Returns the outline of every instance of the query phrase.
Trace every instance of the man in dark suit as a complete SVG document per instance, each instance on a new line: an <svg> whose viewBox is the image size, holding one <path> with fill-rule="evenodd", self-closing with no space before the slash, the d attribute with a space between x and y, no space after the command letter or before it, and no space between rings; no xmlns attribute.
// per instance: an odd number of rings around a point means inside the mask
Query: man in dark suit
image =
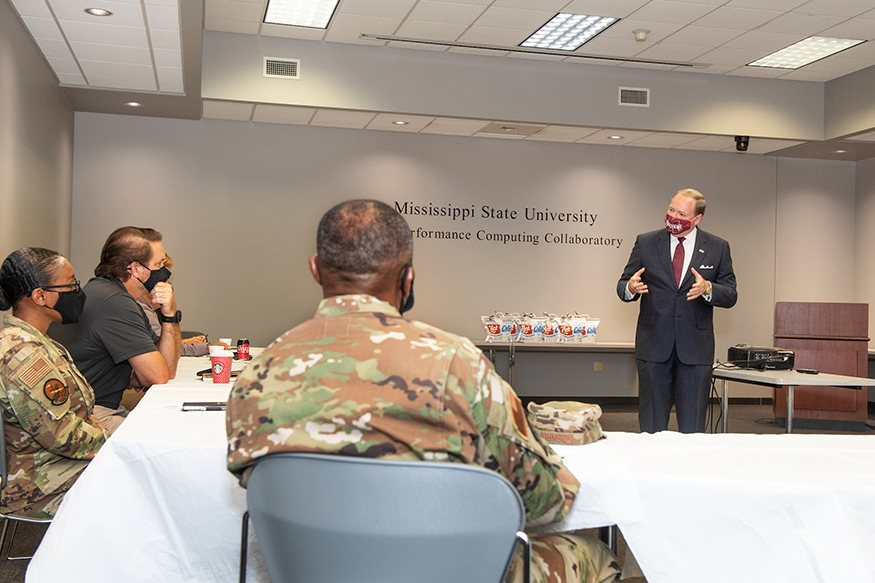
<svg viewBox="0 0 875 583"><path fill-rule="evenodd" d="M636 333L636 353L639 382L639 423L641 431L651 433L667 429L671 407L675 405L679 432L688 433L704 431L712 366L714 361L713 306L731 308L737 301L736 283L728 242L696 228L705 212L705 199L697 190L683 189L672 198L665 219L666 228L639 235L617 286L618 295L624 302L642 299Z"/></svg>

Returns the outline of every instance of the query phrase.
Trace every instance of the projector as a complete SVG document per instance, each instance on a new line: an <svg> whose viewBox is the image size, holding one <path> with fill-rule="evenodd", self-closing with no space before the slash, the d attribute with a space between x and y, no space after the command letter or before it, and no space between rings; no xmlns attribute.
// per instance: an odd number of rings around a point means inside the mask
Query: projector
<svg viewBox="0 0 875 583"><path fill-rule="evenodd" d="M793 351L771 347L756 347L745 344L738 344L728 349L728 362L742 368L768 369L779 370L789 370L793 369L795 356Z"/></svg>

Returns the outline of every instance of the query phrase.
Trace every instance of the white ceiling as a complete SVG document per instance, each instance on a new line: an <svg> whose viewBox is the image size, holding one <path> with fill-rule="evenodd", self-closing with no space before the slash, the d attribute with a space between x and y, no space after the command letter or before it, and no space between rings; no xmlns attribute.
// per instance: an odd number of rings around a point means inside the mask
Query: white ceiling
<svg viewBox="0 0 875 583"><path fill-rule="evenodd" d="M267 0L10 0L78 109L119 113L118 107L107 105L118 90L138 101L167 96L166 117L185 117L172 111L181 96L200 105L200 56L203 30L319 41L486 55L496 57L591 63L606 66L666 70L823 83L875 65L875 43L869 41L795 71L747 67L747 63L812 35L875 40L875 0L452 0L341 0L327 31L261 23ZM486 127L499 120L398 115L379 111L363 112L232 102L204 101L203 117L266 122L506 138L653 147L735 151L732 136L613 130L609 128L537 125L524 133L491 131ZM518 45L559 11L617 17L618 22L573 53L521 50ZM875 155L875 131L853 137L848 160ZM782 140L752 139L749 153L770 153L800 144ZM112 10L111 17L92 17L83 11L91 6ZM649 29L646 42L635 41L632 30ZM410 122L402 127L391 123L399 119ZM623 135L621 140L608 140L608 135Z"/></svg>

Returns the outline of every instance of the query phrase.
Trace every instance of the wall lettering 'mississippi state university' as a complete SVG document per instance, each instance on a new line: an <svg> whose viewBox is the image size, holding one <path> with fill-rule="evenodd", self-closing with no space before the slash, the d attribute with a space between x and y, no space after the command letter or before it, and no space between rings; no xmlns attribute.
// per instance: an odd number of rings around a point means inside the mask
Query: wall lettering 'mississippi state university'
<svg viewBox="0 0 875 583"><path fill-rule="evenodd" d="M506 244L522 243L537 246L542 242L550 244L598 246L621 248L622 238L581 233L579 229L592 229L596 224L599 214L581 209L567 210L532 207L525 207L521 210L483 205L477 210L476 205L461 206L450 203L437 205L433 203L419 204L409 201L402 202L394 201L394 207L401 215L451 222L449 226L440 228L411 225L411 233L415 239L467 241ZM467 229L466 220L472 227L476 222L489 221L509 226L520 223L529 224L528 230L507 229L499 226ZM545 223L552 226L539 229Z"/></svg>

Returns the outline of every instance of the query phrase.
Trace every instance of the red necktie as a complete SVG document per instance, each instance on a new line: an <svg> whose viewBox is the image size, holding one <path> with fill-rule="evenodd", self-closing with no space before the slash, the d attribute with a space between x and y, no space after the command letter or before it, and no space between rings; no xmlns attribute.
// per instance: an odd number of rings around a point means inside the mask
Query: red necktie
<svg viewBox="0 0 875 583"><path fill-rule="evenodd" d="M680 286L685 254L683 243L686 237L679 237L677 245L674 252L672 263L673 268L678 287Z"/></svg>

